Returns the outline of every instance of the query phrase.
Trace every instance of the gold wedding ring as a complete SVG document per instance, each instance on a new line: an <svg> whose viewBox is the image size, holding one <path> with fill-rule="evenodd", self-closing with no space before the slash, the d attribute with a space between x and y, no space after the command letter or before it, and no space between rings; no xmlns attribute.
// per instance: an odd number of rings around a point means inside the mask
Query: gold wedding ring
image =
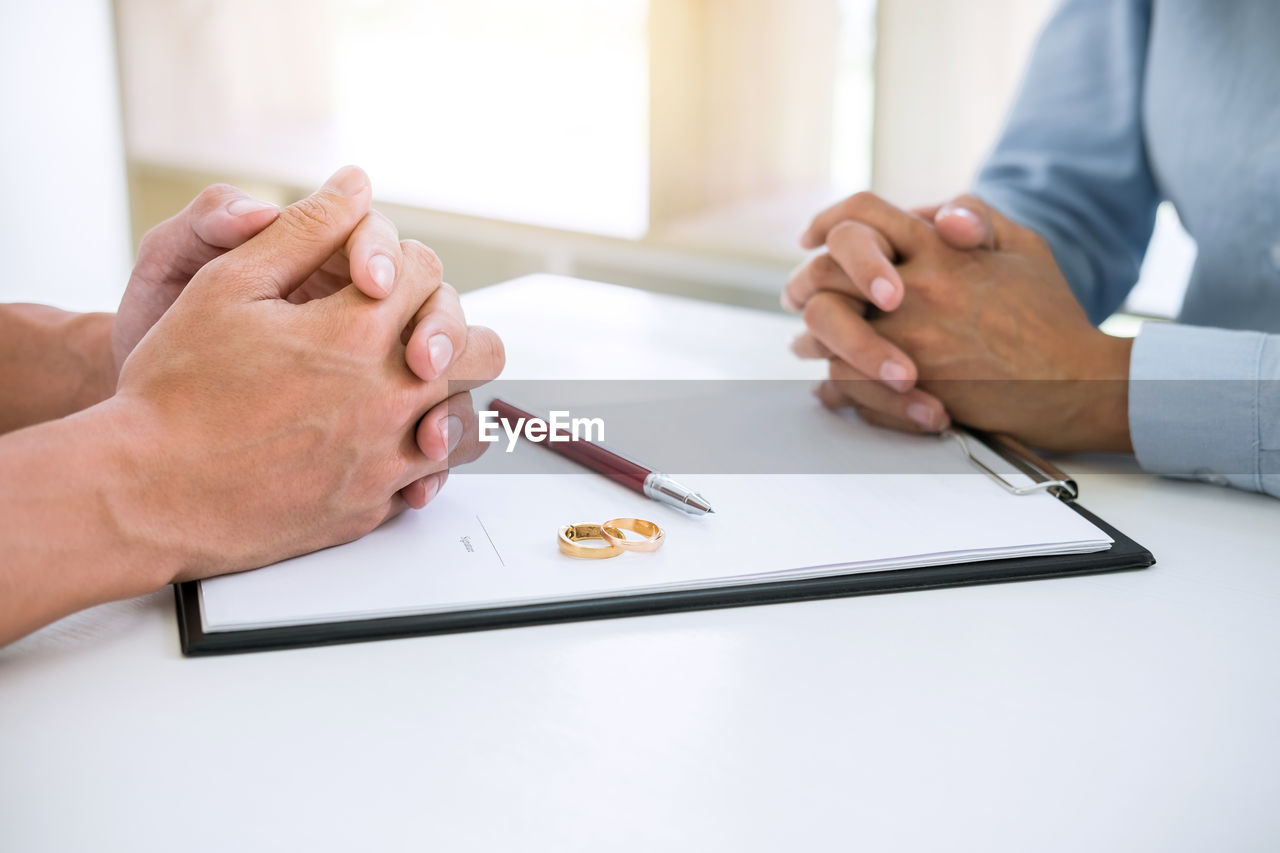
<svg viewBox="0 0 1280 853"><path fill-rule="evenodd" d="M561 527L558 532L558 544L561 552L574 557L590 559L601 559L619 556L624 549L612 541L602 529L602 524L574 524ZM604 544L598 546L585 546L577 543L584 541L598 540ZM611 532L621 536L621 531L614 528Z"/></svg>
<svg viewBox="0 0 1280 853"><path fill-rule="evenodd" d="M607 521L601 527L600 536L610 544L624 550L639 552L652 552L661 547L665 540L665 533L655 522L636 518L618 518ZM629 539L622 533L624 529L638 534L642 539Z"/></svg>

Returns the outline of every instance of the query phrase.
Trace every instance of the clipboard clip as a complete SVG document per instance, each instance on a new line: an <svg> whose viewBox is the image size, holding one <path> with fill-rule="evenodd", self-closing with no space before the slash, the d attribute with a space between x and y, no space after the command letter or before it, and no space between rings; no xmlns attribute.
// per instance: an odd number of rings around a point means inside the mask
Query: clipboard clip
<svg viewBox="0 0 1280 853"><path fill-rule="evenodd" d="M1040 457L1015 440L1007 436L989 433L973 429L962 430L951 428L944 431L944 435L957 441L969 462L988 476L1008 493L1019 496L1045 491L1063 500L1074 500L1080 495L1077 483L1055 466ZM1034 481L1031 486L1016 486L988 465L974 453L970 444L970 438L976 439Z"/></svg>

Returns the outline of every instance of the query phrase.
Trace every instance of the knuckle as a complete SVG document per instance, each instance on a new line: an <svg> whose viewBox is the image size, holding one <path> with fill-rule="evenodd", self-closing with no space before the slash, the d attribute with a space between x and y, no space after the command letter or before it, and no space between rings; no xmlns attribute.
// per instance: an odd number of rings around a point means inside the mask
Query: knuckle
<svg viewBox="0 0 1280 853"><path fill-rule="evenodd" d="M825 321L836 308L839 300L835 294L829 291L819 291L812 296L804 307L802 314L805 324L811 327L823 325Z"/></svg>
<svg viewBox="0 0 1280 853"><path fill-rule="evenodd" d="M862 235L863 228L860 224L849 219L845 219L835 224L828 232L828 246L849 247L859 242Z"/></svg>
<svg viewBox="0 0 1280 853"><path fill-rule="evenodd" d="M833 230L832 250L840 253L846 263L850 263L860 272L869 269L878 269L882 264L891 263L891 254L877 230L861 222L846 221L837 226L838 230Z"/></svg>
<svg viewBox="0 0 1280 853"><path fill-rule="evenodd" d="M424 308L435 320L432 325L439 327L453 338L456 346L462 344L467 333L467 327L461 304L456 297L456 293L450 285L442 282L432 294L430 301Z"/></svg>
<svg viewBox="0 0 1280 853"><path fill-rule="evenodd" d="M919 250L929 250L940 244L940 240L937 236L933 224L920 217L912 214L906 213L902 215L902 220L909 239Z"/></svg>
<svg viewBox="0 0 1280 853"><path fill-rule="evenodd" d="M458 293L455 287L448 283L442 281L438 288L438 292L442 298L446 299L449 303L457 305L458 309L457 313L461 315L460 303L458 299Z"/></svg>
<svg viewBox="0 0 1280 853"><path fill-rule="evenodd" d="M338 218L333 208L316 196L309 196L290 205L281 212L280 220L293 227L293 230L306 234L317 232L328 232L338 224Z"/></svg>
<svg viewBox="0 0 1280 853"><path fill-rule="evenodd" d="M168 220L150 228L143 236L139 243L138 256L139 262L150 260L163 251L163 245L166 241L166 233L171 226L172 220Z"/></svg>
<svg viewBox="0 0 1280 853"><path fill-rule="evenodd" d="M490 378L499 374L505 366L505 347L502 341L496 333L486 327L471 327L468 336L467 351L473 351L483 375Z"/></svg>
<svg viewBox="0 0 1280 853"><path fill-rule="evenodd" d="M818 289L836 289L848 279L848 275L832 255L825 253L815 259L812 269L812 279Z"/></svg>
<svg viewBox="0 0 1280 853"><path fill-rule="evenodd" d="M370 225L376 226L381 230L399 235L398 230L393 221L380 211L371 208L366 215Z"/></svg>
<svg viewBox="0 0 1280 853"><path fill-rule="evenodd" d="M414 262L425 268L433 278L439 279L443 274L443 264L436 253L418 240L411 239L401 241L402 250L407 258L412 258Z"/></svg>
<svg viewBox="0 0 1280 853"><path fill-rule="evenodd" d="M882 203L882 199L875 193L869 190L864 190L853 194L848 199L846 204L850 211L858 211L865 210L870 207Z"/></svg>
<svg viewBox="0 0 1280 853"><path fill-rule="evenodd" d="M379 245L387 244L395 250L395 254L400 254L401 245L397 226L387 216L376 210L370 210L362 223L366 232L371 240Z"/></svg>
<svg viewBox="0 0 1280 853"><path fill-rule="evenodd" d="M225 183L215 183L206 187L198 193L192 204L193 209L200 212L208 211L220 205L228 196L241 195L241 191L232 185Z"/></svg>
<svg viewBox="0 0 1280 853"><path fill-rule="evenodd" d="M449 415L457 416L467 425L477 420L473 398L468 390L452 395L447 401L446 409Z"/></svg>
<svg viewBox="0 0 1280 853"><path fill-rule="evenodd" d="M827 245L833 266L836 262L834 256L838 256L845 261L856 258L861 254L864 247L863 227L857 223L849 220L843 220L832 227L828 233L827 240Z"/></svg>

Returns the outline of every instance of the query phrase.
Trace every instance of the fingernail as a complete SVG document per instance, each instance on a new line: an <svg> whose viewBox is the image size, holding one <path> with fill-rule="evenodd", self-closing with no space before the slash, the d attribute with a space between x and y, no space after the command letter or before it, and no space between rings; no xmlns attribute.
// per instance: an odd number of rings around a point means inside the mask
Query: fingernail
<svg viewBox="0 0 1280 853"><path fill-rule="evenodd" d="M421 479L424 489L425 502L429 503L439 491L441 480L440 476L430 475Z"/></svg>
<svg viewBox="0 0 1280 853"><path fill-rule="evenodd" d="M387 255L379 253L372 256L367 263L367 269L372 279L382 290L384 294L389 293L394 283L395 275L395 267L393 262Z"/></svg>
<svg viewBox="0 0 1280 853"><path fill-rule="evenodd" d="M452 453L462 438L462 433L463 427L461 419L454 415L449 415L442 423L441 428L441 435L447 448L447 452Z"/></svg>
<svg viewBox="0 0 1280 853"><path fill-rule="evenodd" d="M871 284L870 289L870 293L874 302L882 309L889 310L888 305L890 301L894 296L896 292L896 288L893 283L886 278L882 277L877 277Z"/></svg>
<svg viewBox="0 0 1280 853"><path fill-rule="evenodd" d="M368 180L363 170L356 166L350 165L337 170L326 182L325 187L345 197L352 197L358 195L368 184Z"/></svg>
<svg viewBox="0 0 1280 853"><path fill-rule="evenodd" d="M887 359L882 365L879 372L881 379L899 392L906 392L911 386L909 369L903 365Z"/></svg>
<svg viewBox="0 0 1280 853"><path fill-rule="evenodd" d="M931 431L935 429L935 419L932 408L922 403L913 403L908 406L906 411L909 418L923 429Z"/></svg>
<svg viewBox="0 0 1280 853"><path fill-rule="evenodd" d="M976 213L966 207L948 204L943 206L938 212L936 219L948 216L957 216L966 219L975 224L980 224L980 219Z"/></svg>
<svg viewBox="0 0 1280 853"><path fill-rule="evenodd" d="M430 338L428 342L429 359L432 367L438 375L442 374L450 364L453 353L452 343L445 333L438 333Z"/></svg>
<svg viewBox="0 0 1280 853"><path fill-rule="evenodd" d="M229 203L226 208L227 212L233 216L237 217L246 215L268 209L274 210L278 210L277 206L269 203L250 198L239 198Z"/></svg>

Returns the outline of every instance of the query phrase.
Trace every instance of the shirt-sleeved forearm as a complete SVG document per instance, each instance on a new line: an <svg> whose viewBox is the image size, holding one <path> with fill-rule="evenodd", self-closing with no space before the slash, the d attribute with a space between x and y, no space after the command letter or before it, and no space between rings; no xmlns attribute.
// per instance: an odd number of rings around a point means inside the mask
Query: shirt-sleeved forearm
<svg viewBox="0 0 1280 853"><path fill-rule="evenodd" d="M1219 482L1280 497L1280 335L1169 324L1148 323L1135 341L1130 365L1129 422L1135 452L1142 468L1156 473Z"/></svg>
<svg viewBox="0 0 1280 853"><path fill-rule="evenodd" d="M1135 282L1152 229L1159 197L1147 160L1142 128L1141 104L1151 12L1149 0L1065 0L1050 20L1038 42L1002 136L978 178L974 192L1006 215L1040 233L1052 246L1056 260L1091 319L1097 324L1118 308Z"/></svg>
<svg viewBox="0 0 1280 853"><path fill-rule="evenodd" d="M1265 297L1280 257L1266 216L1272 195L1253 202L1251 185L1270 186L1267 167L1253 183L1227 184L1217 175L1198 177L1205 142L1186 121L1197 113L1177 93L1192 87L1201 110L1228 128L1208 125L1223 151L1259 149L1258 162L1267 163L1266 148L1230 147L1223 141L1252 137L1229 121L1258 123L1260 140L1272 139L1273 88L1242 89L1241 81L1274 79L1274 51L1265 34L1280 15L1264 0L1232 6L1239 14L1224 22L1215 4L1163 5L1152 12L1153 0L1063 0L1040 38L1002 137L977 180L974 192L1010 217L1042 234L1089 317L1097 324L1119 307L1136 281L1164 185L1152 174L1151 151L1163 151L1164 180L1174 177L1202 239L1199 276L1212 275L1212 297L1202 284L1190 320L1218 317L1242 329L1257 323L1275 333L1274 302ZM1224 323L1204 322L1204 326L1148 324L1135 342L1130 368L1129 428L1138 461L1147 471L1204 479L1280 496L1280 335L1208 327ZM1169 51L1191 58L1200 45L1199 26L1226 26L1210 48L1218 52L1186 71ZM1223 90L1254 108L1246 113L1206 111L1204 104L1220 105ZM1220 226L1222 206L1248 210L1254 219ZM1178 134L1188 134L1203 147L1183 146Z"/></svg>

